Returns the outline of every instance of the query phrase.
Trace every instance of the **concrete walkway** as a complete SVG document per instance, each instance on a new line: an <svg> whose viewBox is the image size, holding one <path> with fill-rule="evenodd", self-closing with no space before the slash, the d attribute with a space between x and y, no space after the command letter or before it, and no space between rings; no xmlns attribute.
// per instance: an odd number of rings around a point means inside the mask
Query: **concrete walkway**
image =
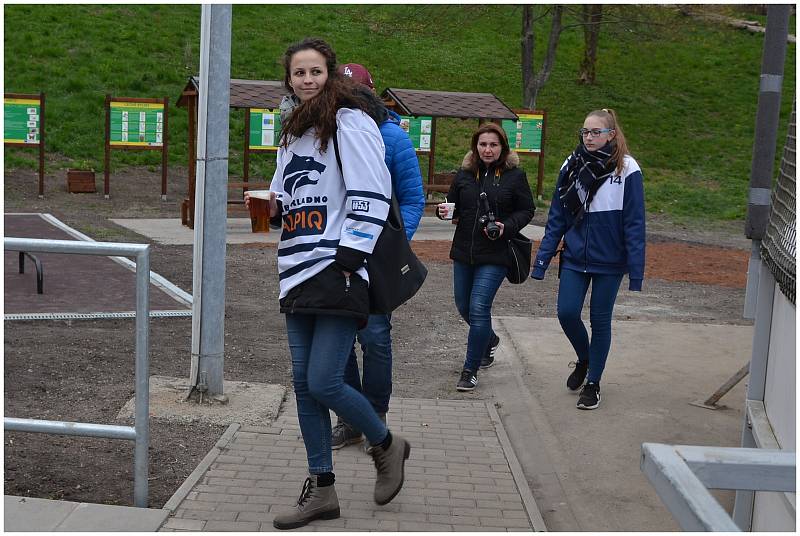
<svg viewBox="0 0 800 536"><path fill-rule="evenodd" d="M113 222L149 238L157 243L175 245L189 245L194 243L194 230L182 225L180 219L112 219ZM257 243L277 243L281 234L275 229L267 233L252 233L249 218L227 218L226 238L227 244ZM436 240L451 241L455 228L450 221L444 221L432 216L427 216L422 219L413 240ZM533 240L541 240L545 229L540 226L528 225L523 231L524 235Z"/></svg>
<svg viewBox="0 0 800 536"><path fill-rule="evenodd" d="M148 509L120 506L81 503L12 496L4 496L4 532L60 532L111 531L154 532L163 524L170 512L165 509Z"/></svg>

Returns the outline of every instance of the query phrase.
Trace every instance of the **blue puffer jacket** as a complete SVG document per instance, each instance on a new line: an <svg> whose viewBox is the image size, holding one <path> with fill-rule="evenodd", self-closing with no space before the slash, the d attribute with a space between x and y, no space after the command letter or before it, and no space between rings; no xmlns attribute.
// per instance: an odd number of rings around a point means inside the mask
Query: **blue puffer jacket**
<svg viewBox="0 0 800 536"><path fill-rule="evenodd" d="M394 191L397 197L408 240L412 238L418 226L424 210L425 200L423 191L422 178L416 153L407 133L400 126L400 116L391 110L386 110L389 117L378 126L383 138L385 149L385 162L390 172Z"/></svg>

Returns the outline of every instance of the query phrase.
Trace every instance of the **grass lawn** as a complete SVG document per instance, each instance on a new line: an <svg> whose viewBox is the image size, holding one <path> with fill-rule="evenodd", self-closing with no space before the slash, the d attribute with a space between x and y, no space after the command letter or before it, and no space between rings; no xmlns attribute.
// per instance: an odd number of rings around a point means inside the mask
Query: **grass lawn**
<svg viewBox="0 0 800 536"><path fill-rule="evenodd" d="M544 185L545 198L550 198L560 164L578 141L576 133L586 113L597 108L616 108L634 156L639 162L645 175L648 209L681 220L740 220L745 214L764 36L686 17L665 6L606 5L599 44L597 85L585 86L575 81L583 47L583 29L574 25L578 5L569 6L553 72L536 105L548 112ZM169 97L170 164L187 165L187 112L174 106L189 76L199 74L200 5L76 5L5 5L4 79L6 92L46 93L47 152L59 156L48 165L57 169L84 162L102 170L105 95L132 97ZM331 41L341 62L360 62L370 68L379 91L387 87L493 93L513 109L521 105L520 43L521 7L514 5L233 5L231 74L232 78L282 80L280 58L287 45L311 34ZM477 122L446 118L438 123L436 171L454 170L460 163ZM795 93L795 44L788 44L776 164L786 136L786 125ZM231 111L230 173L233 178L242 174L243 111ZM160 166L158 152L113 152L111 170L130 165ZM36 166L35 151L5 149L5 169ZM251 161L252 180L271 177L275 158L257 154ZM537 21L535 56L540 63L549 31L549 18ZM537 162L535 156L522 160L535 187Z"/></svg>

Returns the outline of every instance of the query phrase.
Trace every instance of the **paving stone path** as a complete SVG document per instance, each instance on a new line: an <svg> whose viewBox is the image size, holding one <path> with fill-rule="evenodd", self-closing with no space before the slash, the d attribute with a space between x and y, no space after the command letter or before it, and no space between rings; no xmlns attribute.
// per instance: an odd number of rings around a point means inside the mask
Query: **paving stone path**
<svg viewBox="0 0 800 536"><path fill-rule="evenodd" d="M388 420L391 429L409 440L413 448L406 464L405 484L399 495L388 505L378 506L372 500L375 470L371 459L360 444L334 451L334 468L342 515L339 519L315 521L300 530L311 531L525 531L543 528L540 515L495 409L483 401L437 400L393 398ZM174 511L160 531L273 531L272 521L276 513L294 505L306 475L307 464L292 394L272 427L241 427L233 424L198 468L165 507Z"/></svg>

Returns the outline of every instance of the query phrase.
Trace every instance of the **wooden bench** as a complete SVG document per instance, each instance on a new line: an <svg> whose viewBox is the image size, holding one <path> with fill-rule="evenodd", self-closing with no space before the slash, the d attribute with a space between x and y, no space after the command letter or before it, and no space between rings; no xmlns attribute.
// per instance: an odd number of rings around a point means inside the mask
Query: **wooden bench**
<svg viewBox="0 0 800 536"><path fill-rule="evenodd" d="M450 186L456 174L454 173L435 173L433 176L431 181L423 186L425 193L426 205L437 204L442 201L432 199L432 192L446 194L449 192Z"/></svg>

